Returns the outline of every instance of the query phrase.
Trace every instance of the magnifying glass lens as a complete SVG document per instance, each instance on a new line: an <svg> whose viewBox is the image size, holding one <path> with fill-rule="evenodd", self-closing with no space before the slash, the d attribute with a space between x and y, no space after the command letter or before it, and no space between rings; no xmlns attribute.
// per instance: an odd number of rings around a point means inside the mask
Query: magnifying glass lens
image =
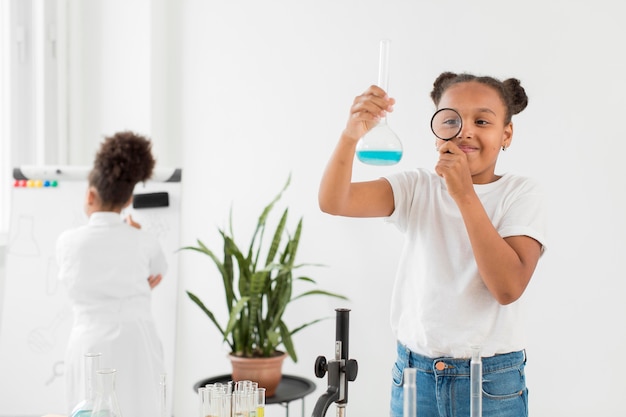
<svg viewBox="0 0 626 417"><path fill-rule="evenodd" d="M455 110L448 108L444 108L437 111L433 116L431 120L431 129L438 138L444 140L449 140L458 136L462 128L462 120L459 114Z"/></svg>

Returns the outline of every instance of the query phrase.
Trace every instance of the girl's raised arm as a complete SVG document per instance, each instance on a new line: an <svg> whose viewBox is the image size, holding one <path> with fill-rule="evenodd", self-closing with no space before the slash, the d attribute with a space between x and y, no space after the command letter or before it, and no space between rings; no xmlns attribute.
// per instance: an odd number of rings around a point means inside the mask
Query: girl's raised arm
<svg viewBox="0 0 626 417"><path fill-rule="evenodd" d="M320 185L318 199L321 210L330 214L351 217L382 217L390 215L394 209L393 193L390 185L385 179L363 182L352 183L353 163L357 144L360 138L372 128L388 111L392 111L395 101L387 96L383 90L376 86L372 86L361 95L356 97L351 108L349 119L324 172Z"/></svg>

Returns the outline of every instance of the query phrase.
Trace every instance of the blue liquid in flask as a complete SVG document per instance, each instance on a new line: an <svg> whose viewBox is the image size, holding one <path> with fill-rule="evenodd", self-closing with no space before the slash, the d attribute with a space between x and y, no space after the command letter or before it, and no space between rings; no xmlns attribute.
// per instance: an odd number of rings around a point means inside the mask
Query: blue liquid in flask
<svg viewBox="0 0 626 417"><path fill-rule="evenodd" d="M402 151L394 150L362 150L357 152L357 156L360 161L367 164L374 165L392 165L397 163L401 160L402 156Z"/></svg>

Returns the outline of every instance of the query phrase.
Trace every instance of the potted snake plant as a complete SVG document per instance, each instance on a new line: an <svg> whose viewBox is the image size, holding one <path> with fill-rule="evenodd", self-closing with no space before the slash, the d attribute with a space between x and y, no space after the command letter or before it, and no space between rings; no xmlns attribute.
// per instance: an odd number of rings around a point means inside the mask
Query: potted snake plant
<svg viewBox="0 0 626 417"><path fill-rule="evenodd" d="M208 256L219 272L223 287L225 304L228 311L228 319L224 324L218 321L211 306L206 305L197 294L187 290L187 295L206 315L215 326L229 347L234 380L253 380L265 387L267 396L272 396L282 376L282 362L287 355L295 362L298 360L292 337L296 333L326 318L316 318L291 329L283 319L288 307L296 300L312 296L324 296L347 300L346 296L319 289L312 278L295 274L298 269L312 264L296 264L296 257L302 233L304 219L300 218L292 235L287 231L288 208L285 208L269 239L264 239L268 230L268 218L290 183L290 175L282 189L261 212L250 241L244 246L235 241L233 230L233 211L231 206L229 221L229 230L219 229L223 245L219 255L198 239L196 246L186 246L181 250L191 250ZM309 290L294 295L293 290L295 281L314 286Z"/></svg>

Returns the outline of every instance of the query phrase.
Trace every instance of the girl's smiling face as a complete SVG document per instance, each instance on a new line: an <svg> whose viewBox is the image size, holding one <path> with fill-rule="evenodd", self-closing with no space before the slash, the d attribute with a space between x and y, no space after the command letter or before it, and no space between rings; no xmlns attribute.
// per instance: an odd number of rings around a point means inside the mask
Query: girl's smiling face
<svg viewBox="0 0 626 417"><path fill-rule="evenodd" d="M498 155L502 147L508 147L512 139L513 127L511 122L505 124L507 109L502 99L497 91L491 87L476 81L470 81L454 84L446 89L441 98L438 108L451 108L457 111L462 119L462 130L456 138L451 139L466 155L474 185L494 182L497 178L494 174ZM437 148L444 141L437 139Z"/></svg>

